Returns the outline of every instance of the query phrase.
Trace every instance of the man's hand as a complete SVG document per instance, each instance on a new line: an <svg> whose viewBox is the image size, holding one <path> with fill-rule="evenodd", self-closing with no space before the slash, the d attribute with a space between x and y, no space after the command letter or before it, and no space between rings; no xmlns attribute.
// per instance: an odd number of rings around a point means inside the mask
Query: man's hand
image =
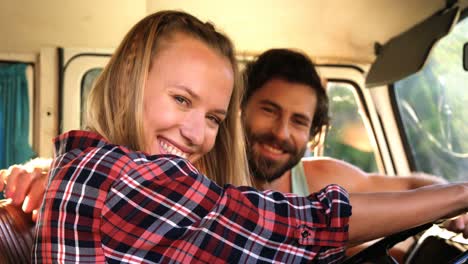
<svg viewBox="0 0 468 264"><path fill-rule="evenodd" d="M445 221L443 226L448 230L457 233L462 233L464 238L468 240L468 212L464 214L459 216L453 219L452 219Z"/></svg>

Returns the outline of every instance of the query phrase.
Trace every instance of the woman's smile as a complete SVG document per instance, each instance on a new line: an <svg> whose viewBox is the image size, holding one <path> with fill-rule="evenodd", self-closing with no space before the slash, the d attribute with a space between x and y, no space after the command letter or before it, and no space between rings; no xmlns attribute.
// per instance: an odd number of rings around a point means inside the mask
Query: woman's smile
<svg viewBox="0 0 468 264"><path fill-rule="evenodd" d="M166 140L163 139L159 137L158 140L159 145L161 154L170 154L179 156L185 159L188 159L189 155L189 153L183 151L177 147Z"/></svg>

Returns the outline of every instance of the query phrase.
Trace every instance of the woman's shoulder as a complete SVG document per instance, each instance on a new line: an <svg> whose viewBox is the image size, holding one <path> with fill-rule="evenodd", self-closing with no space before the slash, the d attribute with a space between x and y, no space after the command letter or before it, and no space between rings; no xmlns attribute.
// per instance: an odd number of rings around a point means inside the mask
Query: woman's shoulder
<svg viewBox="0 0 468 264"><path fill-rule="evenodd" d="M110 143L106 138L95 132L80 130L73 130L57 136L54 140L55 150L55 159L62 159L66 161L73 159L84 159L92 161L102 160L104 157L107 161L114 160L118 160L129 155L131 151L125 147Z"/></svg>
<svg viewBox="0 0 468 264"><path fill-rule="evenodd" d="M56 149L55 150L56 156L55 160L60 163L55 165L60 167L66 164L75 166L94 167L102 169L106 171L115 170L126 173L133 170L144 171L152 170L150 171L170 172L177 174L198 174L198 172L190 162L180 157L173 155L149 155L140 151L135 151L123 145L114 144L96 132L78 130L74 130L63 134L54 139Z"/></svg>

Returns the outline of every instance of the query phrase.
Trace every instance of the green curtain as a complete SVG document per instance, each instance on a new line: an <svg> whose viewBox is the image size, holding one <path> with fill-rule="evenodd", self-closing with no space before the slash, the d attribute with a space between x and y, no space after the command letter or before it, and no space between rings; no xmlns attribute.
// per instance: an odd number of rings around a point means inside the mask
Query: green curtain
<svg viewBox="0 0 468 264"><path fill-rule="evenodd" d="M13 164L23 163L36 156L28 142L29 132L29 109L28 86L25 72L27 65L18 63L19 64L8 64L0 65L0 155L0 169L7 168Z"/></svg>

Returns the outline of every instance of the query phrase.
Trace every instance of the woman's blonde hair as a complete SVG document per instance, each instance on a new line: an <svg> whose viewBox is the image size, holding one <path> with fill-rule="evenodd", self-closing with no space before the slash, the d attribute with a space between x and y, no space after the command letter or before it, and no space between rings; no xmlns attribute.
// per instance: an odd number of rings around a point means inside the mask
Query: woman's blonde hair
<svg viewBox="0 0 468 264"><path fill-rule="evenodd" d="M214 147L195 164L200 171L219 184L251 185L246 159L243 131L239 116L240 102L243 92L243 86L240 80L232 42L224 35L216 30L212 24L202 22L190 14L178 11L161 11L148 16L136 24L127 34L103 71L89 94L87 112L87 128L100 134L115 144L124 145L134 150L140 151L145 150L143 127L143 104L144 88L153 59L158 51L158 47L161 40L171 37L175 33L186 34L203 42L221 55L229 59L231 63L235 79L226 119L220 126Z"/></svg>

